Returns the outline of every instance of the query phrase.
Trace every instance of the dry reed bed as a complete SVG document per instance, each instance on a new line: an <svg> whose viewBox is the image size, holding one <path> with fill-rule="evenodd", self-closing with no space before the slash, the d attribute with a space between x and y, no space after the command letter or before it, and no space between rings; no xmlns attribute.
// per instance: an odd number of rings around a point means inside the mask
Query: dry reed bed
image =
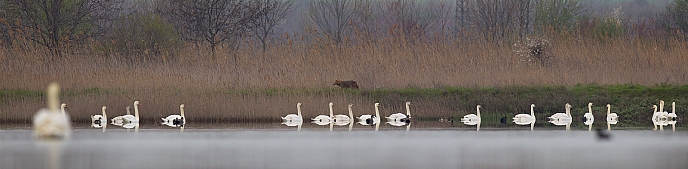
<svg viewBox="0 0 688 169"><path fill-rule="evenodd" d="M470 87L481 86L560 85L589 84L625 84L630 83L643 85L670 84L686 84L688 80L688 70L683 67L688 61L688 43L681 41L660 42L652 40L628 39L600 41L565 39L553 40L553 52L557 59L548 67L530 66L519 62L510 44L494 43L444 43L408 45L392 42L346 46L341 49L305 44L289 46L283 45L263 51L248 49L233 53L220 49L214 57L207 51L185 48L174 57L166 55L167 61L147 61L133 62L113 56L109 57L70 54L54 62L47 62L38 51L28 52L11 52L3 51L0 55L0 76L3 80L0 88L41 90L49 81L58 81L67 89L81 89L93 87L132 89L150 89L170 87L189 89L252 89L275 88L315 88L330 87L335 79L356 79L362 88L401 88L411 86L421 87L462 86Z"/></svg>

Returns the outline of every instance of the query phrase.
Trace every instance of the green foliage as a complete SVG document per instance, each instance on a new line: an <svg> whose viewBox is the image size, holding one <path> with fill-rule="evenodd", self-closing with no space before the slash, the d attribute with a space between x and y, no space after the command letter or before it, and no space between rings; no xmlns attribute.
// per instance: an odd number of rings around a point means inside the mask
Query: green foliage
<svg viewBox="0 0 688 169"><path fill-rule="evenodd" d="M141 57L150 60L159 60L154 56L157 56L163 52L169 52L166 54L174 54L174 52L181 44L180 36L176 31L173 25L167 22L161 17L158 15L152 14L134 13L134 14L123 17L114 29L114 32L108 36L103 48L106 52L119 54L123 56L132 57L128 59L134 59L137 57Z"/></svg>
<svg viewBox="0 0 688 169"><path fill-rule="evenodd" d="M621 7L617 8L615 8L613 12L604 18L601 22L596 25L594 30L594 34L598 39L613 38L617 38L622 36L625 34L626 30L623 24L624 16L623 12L621 12Z"/></svg>
<svg viewBox="0 0 688 169"><path fill-rule="evenodd" d="M666 11L660 15L659 20L660 25L662 25L667 31L672 32L688 33L688 0L676 0L670 4L666 7Z"/></svg>
<svg viewBox="0 0 688 169"><path fill-rule="evenodd" d="M550 29L559 33L575 30L578 20L583 17L589 15L588 10L577 0L567 0L563 1L559 0L538 0L536 4L535 13L535 19L534 24L536 29L542 31L546 29Z"/></svg>

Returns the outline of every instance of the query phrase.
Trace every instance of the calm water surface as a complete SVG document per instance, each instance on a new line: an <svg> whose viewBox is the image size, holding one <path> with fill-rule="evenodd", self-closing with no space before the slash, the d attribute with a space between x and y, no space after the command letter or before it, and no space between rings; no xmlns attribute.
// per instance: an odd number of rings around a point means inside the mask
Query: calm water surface
<svg viewBox="0 0 688 169"><path fill-rule="evenodd" d="M35 141L31 137L32 130L26 128L0 129L0 169L53 168L75 169L84 168L296 168L548 168L688 168L688 132L681 130L674 132L670 129L663 132L648 130L611 130L611 139L607 141L599 140L594 132L579 129L570 131L548 129L531 131L526 127L513 129L483 128L478 132L465 129L429 128L412 128L407 132L405 127L385 127L378 131L373 128L358 126L349 132L346 126L336 127L330 132L328 126L307 127L297 132L296 128L280 127L262 129L189 127L182 132L177 128L140 128L137 133L134 129L129 130L108 126L107 130L78 127L73 131L71 139L60 142Z"/></svg>

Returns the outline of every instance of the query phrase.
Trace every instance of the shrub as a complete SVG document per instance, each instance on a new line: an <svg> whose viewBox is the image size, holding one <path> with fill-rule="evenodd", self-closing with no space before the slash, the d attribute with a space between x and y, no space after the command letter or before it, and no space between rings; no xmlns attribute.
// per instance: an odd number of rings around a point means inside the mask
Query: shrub
<svg viewBox="0 0 688 169"><path fill-rule="evenodd" d="M156 60L156 57L164 51L173 54L175 49L181 45L180 37L173 26L164 20L160 16L153 14L144 14L136 13L131 15L123 17L114 29L113 33L106 38L105 48L109 54L115 54L122 55L131 59L138 57L142 57L151 60Z"/></svg>
<svg viewBox="0 0 688 169"><path fill-rule="evenodd" d="M554 56L551 50L551 44L548 39L540 38L527 38L523 41L519 41L513 45L515 48L514 52L519 56L519 61L531 65L535 65L546 66L550 64L554 60Z"/></svg>

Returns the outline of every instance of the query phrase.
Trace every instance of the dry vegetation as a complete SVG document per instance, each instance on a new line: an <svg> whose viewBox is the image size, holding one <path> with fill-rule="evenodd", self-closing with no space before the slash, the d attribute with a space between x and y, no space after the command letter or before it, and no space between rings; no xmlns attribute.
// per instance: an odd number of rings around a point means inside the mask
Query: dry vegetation
<svg viewBox="0 0 688 169"><path fill-rule="evenodd" d="M165 116L178 113L178 104L185 103L190 120L209 122L246 121L278 121L277 117L296 112L295 103L303 101L305 119L327 113L327 102L335 102L335 113L346 114L346 104L355 103L355 115L374 113L372 102L382 102L382 115L388 115L403 110L404 97L377 99L364 94L358 95L340 91L332 84L335 79L356 79L363 91L381 88L396 89L409 87L432 88L449 86L482 87L535 86L589 84L636 84L650 86L661 84L683 85L688 83L688 70L683 65L688 62L688 43L678 40L610 39L604 41L569 38L556 38L551 40L554 59L549 66L523 64L513 50L513 44L501 43L463 43L456 41L449 43L408 43L398 39L383 40L372 43L354 44L339 48L318 44L305 44L283 45L264 51L248 47L233 53L220 48L214 58L209 51L190 47L184 48L178 53L164 55L161 60L142 60L134 61L111 56L68 54L62 59L50 61L42 57L42 50L0 50L0 69L1 89L25 89L39 91L51 81L59 81L70 94L65 94L63 100L70 105L70 111L74 121L87 123L90 115L99 113L100 107L104 105L109 107L109 116L124 115L124 108L136 99L142 101L141 114L144 121L154 121ZM420 97L413 100L412 112L418 112L423 117L459 116L474 111L474 104L511 103L516 101L501 101L494 98L468 101L464 104L448 103L455 101ZM14 97L2 100L0 114L4 122L27 123L37 108L44 105L41 97ZM94 49L83 49L82 53L99 53ZM520 109L506 108L515 111L527 110L527 105ZM525 105L535 100L522 100Z"/></svg>

